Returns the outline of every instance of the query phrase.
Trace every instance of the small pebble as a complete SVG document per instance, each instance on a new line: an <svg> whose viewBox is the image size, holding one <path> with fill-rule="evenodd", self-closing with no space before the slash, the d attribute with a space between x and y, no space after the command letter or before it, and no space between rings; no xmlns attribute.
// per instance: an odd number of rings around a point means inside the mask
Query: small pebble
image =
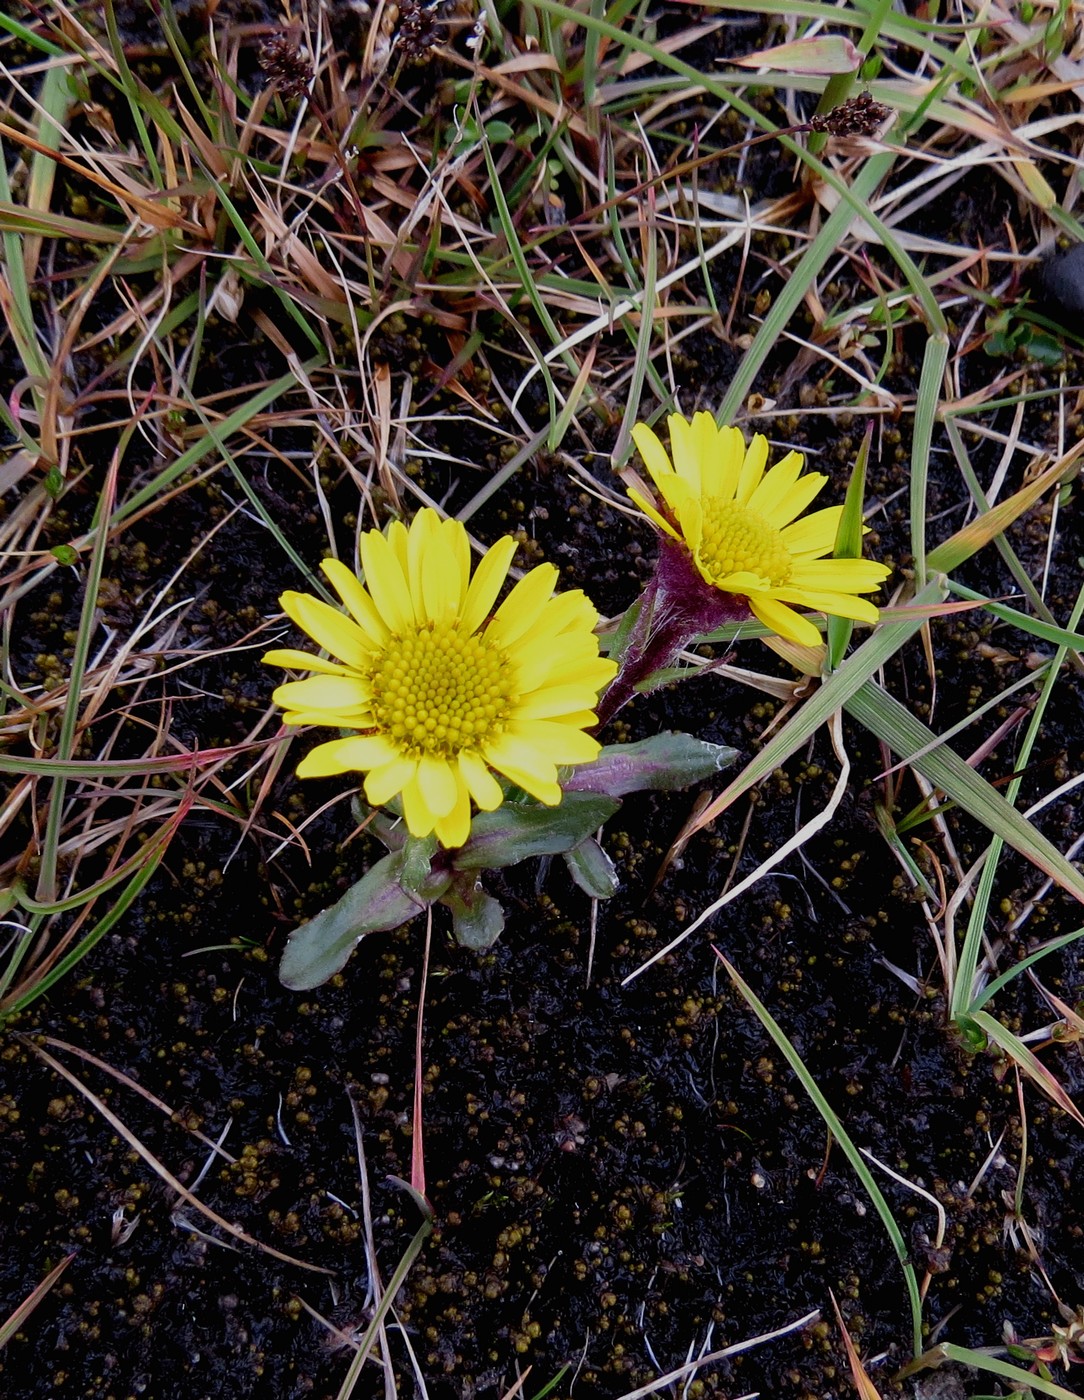
<svg viewBox="0 0 1084 1400"><path fill-rule="evenodd" d="M1039 285L1044 295L1057 311L1084 315L1084 244L1078 244L1065 252L1056 255L1044 261L1040 268ZM1084 325L1077 323L1072 329L1084 332Z"/></svg>

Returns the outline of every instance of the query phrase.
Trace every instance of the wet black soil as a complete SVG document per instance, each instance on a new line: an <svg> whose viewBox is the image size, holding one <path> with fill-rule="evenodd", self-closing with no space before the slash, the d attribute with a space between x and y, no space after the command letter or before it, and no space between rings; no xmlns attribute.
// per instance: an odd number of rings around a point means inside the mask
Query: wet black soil
<svg viewBox="0 0 1084 1400"><path fill-rule="evenodd" d="M696 838L656 885L657 873L697 794L629 798L605 834L623 886L597 916L561 866L515 869L490 881L508 913L502 940L483 956L457 947L436 916L423 1024L424 1162L434 1225L397 1298L389 1354L399 1392L452 1399L502 1394L529 1365L525 1396L558 1377L557 1395L615 1398L694 1357L773 1331L820 1309L821 1321L699 1371L688 1394L828 1400L853 1393L830 1303L833 1294L884 1395L924 1393L890 1378L912 1353L904 1274L870 1200L806 1094L715 958L714 941L769 1007L859 1147L942 1203L949 1227L939 1250L932 1204L874 1167L920 1276L930 1270L925 1338L996 1347L1007 1323L1019 1337L1044 1338L1084 1293L1084 1129L1026 1088L1026 1138L1014 1074L992 1054L969 1051L951 1034L924 911L876 827L886 756L861 728L846 726L851 787L831 826L722 915L627 987L622 980L698 914L732 875L744 876L827 803L839 765L824 735ZM252 831L205 807L187 819L139 902L73 973L20 1017L0 1040L0 1318L69 1253L67 1271L0 1355L0 1389L21 1400L336 1396L350 1356L309 1309L353 1335L373 1316L355 1116L360 1123L380 1278L386 1284L423 1219L410 1194L416 1024L426 934L421 924L367 940L332 984L298 996L280 987L275 970L290 927L333 901L377 854L340 800L282 851L270 811L300 821L346 787L292 778L297 742ZM471 523L482 540L519 529L524 563L549 558L607 614L629 605L652 559L650 535L581 491L560 462L539 457ZM244 639L300 579L257 522L240 512L215 535L184 582L199 592L173 645L216 649ZM974 612L935 623L936 701L917 642L896 660L886 682L941 731L1024 672L1039 644ZM237 496L221 475L124 532L107 561L101 623L125 635L140 613L131 600L161 582ZM218 654L148 694L170 698L173 734L193 747L241 742L273 686L255 647ZM753 755L778 703L714 676L635 701L605 737L614 742L679 727ZM78 575L63 570L25 604L12 662L22 681L40 680L66 658L81 599ZM866 550L907 569L906 434L882 425L874 440L868 496L881 503ZM1022 807L1084 767L1080 677L1066 677L1023 784ZM249 481L311 568L328 548L310 478L261 458ZM782 364L767 366L757 391L789 393L795 418L770 422L773 439L800 441L843 482L864 425L843 416L803 417ZM499 461L500 442L453 420L433 429L433 444L480 463L479 480L416 463L421 484L454 512ZM1060 621L1075 601L1084 536L1078 493L1062 502L1045 601ZM1001 967L1079 922L1079 907L1055 890L1002 948ZM967 491L940 445L931 470L931 543L962 523ZM46 544L62 543L92 516L102 473L94 464L54 506ZM997 938L1042 879L1012 854L1000 862L990 935ZM253 354L282 367L249 323L223 328L213 374L255 377ZM993 1003L999 1018L1019 1034L1053 1019L1037 990L1023 977ZM355 486L332 465L321 478L344 555L360 509ZM706 407L724 392L731 353L684 343ZM1070 1005L1081 999L1081 963L1073 946L1042 963L1042 982ZM1043 812L1039 826L1063 850L1082 832L1081 805L1071 798ZM1043 566L1049 507L1014 527L1013 542L1027 565ZM992 549L959 573L962 582L1003 596L1012 583ZM252 1237L236 1240L156 1175L133 1138L207 1206ZM1084 1090L1081 1050L1070 1044L1041 1052L1070 1095ZM967 814L951 812L948 827L965 868L983 850L986 834ZM932 881L948 853L928 823L912 852ZM76 1073L127 1132L41 1059L38 1046ZM1014 772L1012 736L982 762L991 781ZM744 642L737 664L787 674L759 643ZM913 388L915 350L902 334L893 385ZM369 1363L353 1394L382 1395L386 1378ZM981 208L981 190L967 215L995 231L1005 211ZM164 1101L164 1114L87 1054ZM968 735L971 748L1006 717L997 710ZM974 465L989 476L999 453L979 442ZM1024 1152L1023 1229L1012 1209ZM945 1394L998 1393L990 1378L953 1390ZM897 816L922 800L905 779ZM599 424L597 452L605 453L614 428ZM611 486L601 454L588 465Z"/></svg>

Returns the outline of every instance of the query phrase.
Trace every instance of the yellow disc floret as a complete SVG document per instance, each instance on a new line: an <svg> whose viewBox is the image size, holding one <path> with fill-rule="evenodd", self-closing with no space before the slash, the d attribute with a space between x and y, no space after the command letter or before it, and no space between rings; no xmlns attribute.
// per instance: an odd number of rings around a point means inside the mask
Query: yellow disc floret
<svg viewBox="0 0 1084 1400"><path fill-rule="evenodd" d="M697 559L708 580L721 586L735 573L749 573L763 580L765 587L779 587L789 582L792 571L792 559L782 540L780 531L767 523L758 513L736 501L716 496L704 499L702 533Z"/></svg>
<svg viewBox="0 0 1084 1400"><path fill-rule="evenodd" d="M511 670L504 652L480 634L463 635L456 625L428 624L400 638L390 639L371 674L372 710L377 727L415 757L427 754L453 758L464 748L473 748L499 738L515 705Z"/></svg>

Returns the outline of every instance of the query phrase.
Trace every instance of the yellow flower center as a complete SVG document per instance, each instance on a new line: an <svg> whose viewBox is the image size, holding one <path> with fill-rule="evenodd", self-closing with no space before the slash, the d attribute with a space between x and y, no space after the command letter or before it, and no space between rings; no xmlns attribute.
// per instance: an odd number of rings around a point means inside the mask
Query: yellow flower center
<svg viewBox="0 0 1084 1400"><path fill-rule="evenodd" d="M511 669L503 651L479 633L461 634L455 620L440 624L426 624L405 635L390 638L369 677L373 693L372 709L379 729L411 756L431 755L452 758L465 748L476 748L499 737L515 703Z"/></svg>
<svg viewBox="0 0 1084 1400"><path fill-rule="evenodd" d="M708 496L702 500L703 517L702 536L699 552L699 562L712 581L720 585L734 573L749 572L767 580L770 586L777 587L787 583L791 577L792 557L782 540L779 530L767 523L758 513L731 498Z"/></svg>

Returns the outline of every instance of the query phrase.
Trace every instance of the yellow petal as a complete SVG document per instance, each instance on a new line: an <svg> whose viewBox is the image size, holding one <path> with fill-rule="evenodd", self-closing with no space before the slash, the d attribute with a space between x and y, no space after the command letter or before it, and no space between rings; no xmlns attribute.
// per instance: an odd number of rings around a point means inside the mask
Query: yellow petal
<svg viewBox="0 0 1084 1400"><path fill-rule="evenodd" d="M556 784L557 772L557 763L541 754L528 742L507 731L497 739L483 746L482 753L485 760L491 767L504 774L519 786L536 796L539 791L550 792ZM530 777L533 787L524 781L525 776Z"/></svg>
<svg viewBox="0 0 1084 1400"><path fill-rule="evenodd" d="M315 725L345 729L370 730L374 728L374 718L370 707L366 705L353 708L336 710L324 708L310 710L304 709L285 709L282 715L282 724L290 726Z"/></svg>
<svg viewBox="0 0 1084 1400"><path fill-rule="evenodd" d="M354 621L329 605L311 595L288 591L282 594L279 601L287 615L320 646L354 669L364 672L370 664L373 652L368 639Z"/></svg>
<svg viewBox="0 0 1084 1400"><path fill-rule="evenodd" d="M573 712L593 709L598 697L597 688L579 682L553 686L540 689L520 700L516 707L516 719L547 719L563 717Z"/></svg>
<svg viewBox="0 0 1084 1400"><path fill-rule="evenodd" d="M745 453L735 489L735 499L744 504L748 504L763 476L769 450L768 442L762 434L756 434Z"/></svg>
<svg viewBox="0 0 1084 1400"><path fill-rule="evenodd" d="M517 547L517 541L510 536L504 536L489 548L479 563L468 588L461 612L463 630L468 634L478 631L490 613L507 576L508 570Z"/></svg>
<svg viewBox="0 0 1084 1400"><path fill-rule="evenodd" d="M722 427L717 430L717 441L714 449L718 466L706 480L714 484L717 477L718 487L707 494L717 494L725 500L735 499L746 454L745 440L740 430L732 427Z"/></svg>
<svg viewBox="0 0 1084 1400"><path fill-rule="evenodd" d="M442 520L441 532L455 561L458 577L458 597L461 605L469 587L472 560L471 547L467 531L462 522L455 519Z"/></svg>
<svg viewBox="0 0 1084 1400"><path fill-rule="evenodd" d="M589 639L598 620L598 614L580 590L574 590L547 599L536 615L532 624L515 639L515 651L524 654L551 647L558 636L571 643L573 638Z"/></svg>
<svg viewBox="0 0 1084 1400"><path fill-rule="evenodd" d="M463 601L461 574L458 562L453 551L453 542L443 530L433 534L427 542L421 561L421 597L426 618L434 622L439 622L453 615L458 615Z"/></svg>
<svg viewBox="0 0 1084 1400"><path fill-rule="evenodd" d="M383 621L391 632L400 635L415 626L416 617L403 565L391 543L379 531L371 530L363 534L360 541L361 560L370 595Z"/></svg>
<svg viewBox="0 0 1084 1400"><path fill-rule="evenodd" d="M592 602L582 590L574 589L556 596L548 606L548 611L552 616L561 618L561 631L571 636L590 637L598 623L600 615ZM566 597L570 600L566 605L562 602Z"/></svg>
<svg viewBox="0 0 1084 1400"><path fill-rule="evenodd" d="M381 619L369 594L354 573L337 559L327 558L321 562L321 568L358 624L375 646L387 641L388 630Z"/></svg>
<svg viewBox="0 0 1084 1400"><path fill-rule="evenodd" d="M774 524L779 523L780 509L800 478L803 466L803 457L798 452L791 452L767 471L748 502L749 507ZM828 479L821 476L820 486ZM793 513L787 519L793 518Z"/></svg>
<svg viewBox="0 0 1084 1400"><path fill-rule="evenodd" d="M598 740L582 731L548 720L521 719L517 716L509 725L503 737L511 744L518 743L522 746L521 750L559 766L592 762L597 758L601 746Z"/></svg>
<svg viewBox="0 0 1084 1400"><path fill-rule="evenodd" d="M471 750L464 750L459 753L457 760L461 777L474 801L481 810L491 811L499 807L504 799L504 791L479 754Z"/></svg>
<svg viewBox="0 0 1084 1400"><path fill-rule="evenodd" d="M398 561L403 572L404 578L409 579L408 553L409 535L407 528L401 520L391 521L383 533L394 556ZM424 512L419 512L419 516L424 517Z"/></svg>
<svg viewBox="0 0 1084 1400"><path fill-rule="evenodd" d="M308 670L330 675L351 675L356 674L353 669L340 663L294 649L285 648L271 650L265 653L262 659L264 664L275 665L295 670Z"/></svg>
<svg viewBox="0 0 1084 1400"><path fill-rule="evenodd" d="M471 820L470 800L465 785L458 790L456 803L448 814L436 820L435 829L440 844L447 849L454 849L463 845L469 839Z"/></svg>
<svg viewBox="0 0 1084 1400"><path fill-rule="evenodd" d="M680 535L650 501L634 488L629 487L626 492L635 505L660 529L674 538L679 539Z"/></svg>
<svg viewBox="0 0 1084 1400"><path fill-rule="evenodd" d="M374 806L383 806L395 796L399 794L407 783L414 777L417 769L417 759L397 756L387 762L372 769L366 777L364 785L367 802Z"/></svg>
<svg viewBox="0 0 1084 1400"><path fill-rule="evenodd" d="M813 624L776 599L759 594L750 597L750 607L754 615L771 630L786 639L804 646L813 646L822 642L821 634Z"/></svg>
<svg viewBox="0 0 1084 1400"><path fill-rule="evenodd" d="M372 698L370 687L355 675L339 676L324 674L282 684L275 689L272 696L275 703L290 709L323 709L334 710L349 709L368 705Z"/></svg>
<svg viewBox="0 0 1084 1400"><path fill-rule="evenodd" d="M702 543L703 525L703 505L701 499L690 497L680 505L677 515L683 537L694 556L698 554Z"/></svg>
<svg viewBox="0 0 1084 1400"><path fill-rule="evenodd" d="M833 615L873 623L878 622L879 614L877 607L868 600L850 593L840 593L829 591L787 588L775 590L775 596L784 602L790 602Z"/></svg>
<svg viewBox="0 0 1084 1400"><path fill-rule="evenodd" d="M667 454L655 432L645 424L636 424L632 430L632 438L654 482L661 490L666 479L673 475L673 468Z"/></svg>
<svg viewBox="0 0 1084 1400"><path fill-rule="evenodd" d="M569 641L559 648L555 647L544 653L536 649L516 658L516 677L519 694L524 700L543 688L568 684L582 686L597 698L598 693L616 674L616 663L609 659L598 657L597 639L589 638L584 643L577 639L574 645Z"/></svg>
<svg viewBox="0 0 1084 1400"><path fill-rule="evenodd" d="M831 506L814 512L782 528L780 532L782 542L789 552L796 557L815 558L830 553L834 547L843 506Z"/></svg>
<svg viewBox="0 0 1084 1400"><path fill-rule="evenodd" d="M785 495L781 494L761 511L763 518L771 525L778 529L782 529L803 513L819 493L828 479L822 473L807 473L790 486Z"/></svg>
<svg viewBox="0 0 1084 1400"><path fill-rule="evenodd" d="M598 716L594 709L570 712L555 718L554 722L581 729L591 728L598 723Z"/></svg>
<svg viewBox="0 0 1084 1400"><path fill-rule="evenodd" d="M700 496L703 491L701 456L697 449L703 433L699 429L694 432L694 425L677 414L670 414L667 420L670 437L670 452L674 471L688 486L695 495ZM704 414L696 414L693 423L698 419L711 416Z"/></svg>
<svg viewBox="0 0 1084 1400"><path fill-rule="evenodd" d="M412 522L406 536L406 576L416 618L421 623L427 616L424 603L424 562L429 556L439 538L440 530L440 518L432 508L425 507L419 511Z"/></svg>
<svg viewBox="0 0 1084 1400"><path fill-rule="evenodd" d="M458 793L458 773L452 767L447 759L430 754L423 754L418 763L417 783L426 805L435 818L443 817L451 811L456 802Z"/></svg>
<svg viewBox="0 0 1084 1400"><path fill-rule="evenodd" d="M543 564L534 568L518 582L498 609L486 632L487 637L499 646L510 647L535 623L552 594L558 575L556 567L550 564Z"/></svg>
<svg viewBox="0 0 1084 1400"><path fill-rule="evenodd" d="M358 770L363 771L389 762L397 756L397 752L382 735L368 735L333 740L319 745L303 758L297 769L298 776L303 778L326 776Z"/></svg>
<svg viewBox="0 0 1084 1400"><path fill-rule="evenodd" d="M427 803L416 773L403 787L402 798L404 817L409 831L412 836L419 838L427 836L433 831L437 819Z"/></svg>
<svg viewBox="0 0 1084 1400"><path fill-rule="evenodd" d="M788 586L800 589L810 588L844 592L868 592L878 588L890 572L886 566L876 561L863 559L824 559L795 563Z"/></svg>
<svg viewBox="0 0 1084 1400"><path fill-rule="evenodd" d="M520 769L511 764L495 765L498 769L515 785L544 804L550 806L559 805L564 792L556 779L556 774L551 778L545 777L535 770Z"/></svg>

